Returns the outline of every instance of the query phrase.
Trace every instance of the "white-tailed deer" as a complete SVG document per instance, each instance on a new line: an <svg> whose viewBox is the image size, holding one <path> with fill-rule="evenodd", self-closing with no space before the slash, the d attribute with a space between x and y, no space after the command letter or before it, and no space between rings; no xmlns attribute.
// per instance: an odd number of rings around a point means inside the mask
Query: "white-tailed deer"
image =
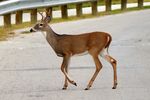
<svg viewBox="0 0 150 100"><path fill-rule="evenodd" d="M99 72L102 68L102 65L98 57L99 55L105 59L112 65L114 73L113 89L116 89L117 85L117 68L116 70L117 61L108 54L108 49L110 44L112 40L112 38L108 33L102 32L94 32L77 35L60 35L54 32L48 24L51 20L50 11L48 12L46 12L46 17L43 16L42 13L40 13L42 17L41 22L37 23L33 28L31 28L30 32L37 31L45 31L46 33L46 39L50 45L54 50L59 57L63 57L63 61L61 66L61 70L65 76L65 82L63 88L63 89L67 89L68 85L68 82L76 86L77 86L76 82L69 77L68 72L68 64L71 56L82 53L87 52L93 57L96 67L95 73L94 74L85 89L86 90L90 89Z"/></svg>

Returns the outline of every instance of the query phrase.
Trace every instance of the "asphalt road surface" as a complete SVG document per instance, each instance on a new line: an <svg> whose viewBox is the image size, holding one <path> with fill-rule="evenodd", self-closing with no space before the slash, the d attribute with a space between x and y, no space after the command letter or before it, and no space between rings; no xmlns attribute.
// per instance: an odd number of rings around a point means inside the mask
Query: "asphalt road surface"
<svg viewBox="0 0 150 100"><path fill-rule="evenodd" d="M77 34L89 32L94 31L103 31L108 32L112 35L113 39L112 43L109 50L110 54L118 60L118 88L115 90L111 89L112 87L113 73L111 65L106 62L105 60L101 59L103 63L103 67L94 84L92 88L88 91L84 90L95 69L94 63L90 55L72 57L69 69L69 73L77 83L79 87L72 86L70 84L67 91L61 90L64 82L64 77L60 69L62 58L57 57L52 49L48 44L45 39L42 33L38 32L30 34L24 34L20 35L18 34L24 31L27 31L28 29L17 30L18 36L11 38L7 41L0 42L0 100L150 100L150 53L150 10L141 10L143 11L138 11L108 16L82 20L69 22L60 23L51 25L56 32L60 34Z"/></svg>

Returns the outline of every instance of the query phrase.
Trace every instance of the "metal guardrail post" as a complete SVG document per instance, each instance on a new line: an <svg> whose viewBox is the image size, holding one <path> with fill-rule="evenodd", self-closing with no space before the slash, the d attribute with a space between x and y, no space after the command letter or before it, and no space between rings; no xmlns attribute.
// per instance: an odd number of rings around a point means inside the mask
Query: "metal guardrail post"
<svg viewBox="0 0 150 100"><path fill-rule="evenodd" d="M82 14L82 3L78 3L77 5L76 3L76 11L77 17L80 17Z"/></svg>
<svg viewBox="0 0 150 100"><path fill-rule="evenodd" d="M32 9L31 12L31 23L36 23L37 21L37 9Z"/></svg>
<svg viewBox="0 0 150 100"><path fill-rule="evenodd" d="M97 15L97 11L98 13L97 8L97 1L93 1L91 2L92 8L92 15Z"/></svg>
<svg viewBox="0 0 150 100"><path fill-rule="evenodd" d="M16 14L16 24L21 24L22 22L22 17L23 11L17 11Z"/></svg>
<svg viewBox="0 0 150 100"><path fill-rule="evenodd" d="M143 4L144 0L138 0L138 7L141 8L143 7Z"/></svg>
<svg viewBox="0 0 150 100"><path fill-rule="evenodd" d="M11 25L11 14L9 13L7 14L5 14L4 17L4 27L10 27Z"/></svg>
<svg viewBox="0 0 150 100"><path fill-rule="evenodd" d="M106 10L107 11L111 11L111 6L112 0L105 0Z"/></svg>
<svg viewBox="0 0 150 100"><path fill-rule="evenodd" d="M127 0L121 0L121 10L125 10L127 7Z"/></svg>
<svg viewBox="0 0 150 100"><path fill-rule="evenodd" d="M65 18L69 18L68 17L67 5L62 5L61 8L61 12L62 18L67 19Z"/></svg>

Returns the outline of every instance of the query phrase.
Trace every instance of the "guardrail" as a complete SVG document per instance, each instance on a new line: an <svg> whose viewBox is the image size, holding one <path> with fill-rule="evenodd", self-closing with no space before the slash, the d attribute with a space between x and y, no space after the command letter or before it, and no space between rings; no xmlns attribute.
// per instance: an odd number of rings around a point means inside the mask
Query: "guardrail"
<svg viewBox="0 0 150 100"><path fill-rule="evenodd" d="M68 18L67 5L70 4L76 4L76 14L78 17L82 15L82 4L86 2L90 2L91 3L92 13L94 15L98 14L97 13L97 6L98 0L10 0L8 1L0 2L0 15L3 16L4 20L4 27L10 27L11 25L11 14L14 13L16 14L15 19L16 17L16 24L20 24L22 23L23 11L26 10L30 10L31 18L31 23L33 23L37 22L37 9L41 8L45 8L47 10L51 9L52 11L54 6L60 6L61 8L61 12L62 18ZM105 0L106 7L106 11L111 11L111 4L112 0ZM121 0L121 9L124 10L126 9L127 1L128 0ZM141 8L143 7L143 0L138 0L138 7ZM52 17L52 12L51 15Z"/></svg>
<svg viewBox="0 0 150 100"><path fill-rule="evenodd" d="M68 17L67 6L69 4L76 4L77 14L77 16L81 16L82 14L82 3L89 2L91 2L92 9L92 13L94 16L97 12L97 0L15 0L11 1L5 1L0 3L0 15L4 16L4 26L7 27L11 26L11 13L16 13L16 24L21 24L22 22L22 18L23 10L27 10L26 9L30 10L31 18L31 23L33 23L37 22L37 9L42 8L46 8L46 10L52 9L54 6L61 6L61 12L62 18L66 18Z"/></svg>

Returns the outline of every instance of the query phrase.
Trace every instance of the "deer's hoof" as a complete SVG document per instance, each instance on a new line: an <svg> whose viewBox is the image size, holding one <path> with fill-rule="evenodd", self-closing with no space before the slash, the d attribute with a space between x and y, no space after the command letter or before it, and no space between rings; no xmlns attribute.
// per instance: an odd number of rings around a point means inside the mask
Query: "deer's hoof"
<svg viewBox="0 0 150 100"><path fill-rule="evenodd" d="M73 85L77 86L77 83L74 82Z"/></svg>
<svg viewBox="0 0 150 100"><path fill-rule="evenodd" d="M67 88L68 87L63 87L62 90L66 90Z"/></svg>
<svg viewBox="0 0 150 100"><path fill-rule="evenodd" d="M112 89L116 89L116 85L115 87L112 87Z"/></svg>
<svg viewBox="0 0 150 100"><path fill-rule="evenodd" d="M84 90L89 90L89 88L85 88Z"/></svg>
<svg viewBox="0 0 150 100"><path fill-rule="evenodd" d="M118 84L119 83L115 83L115 84L112 88L112 89L116 89Z"/></svg>

